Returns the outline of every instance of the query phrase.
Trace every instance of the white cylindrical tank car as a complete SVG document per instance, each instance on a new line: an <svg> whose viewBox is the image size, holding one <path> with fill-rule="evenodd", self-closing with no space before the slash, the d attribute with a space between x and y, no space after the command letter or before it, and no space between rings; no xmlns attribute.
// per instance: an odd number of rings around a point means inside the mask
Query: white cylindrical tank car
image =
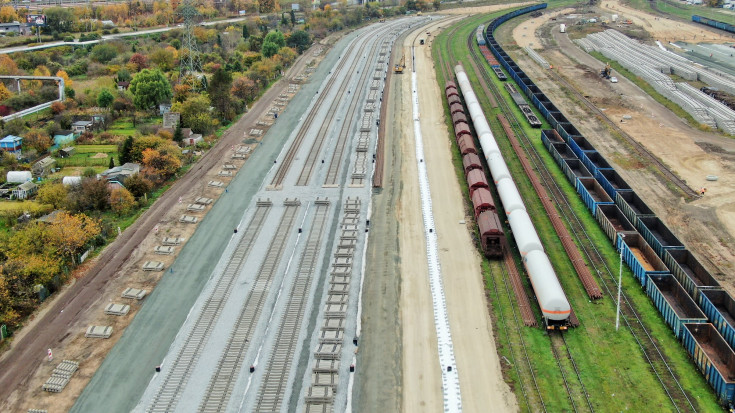
<svg viewBox="0 0 735 413"><path fill-rule="evenodd" d="M544 251L536 230L527 213L519 192L512 179L508 171L507 165L500 154L497 143L491 131L480 135L479 142L487 160L501 200L502 205L506 212L516 242L523 256L524 265L527 271L544 318L547 328L567 324L571 313L571 308L552 266ZM457 82L465 100L468 104L469 114L476 130L489 131L489 125L462 65L456 65L455 70ZM502 160L503 168L496 166ZM500 176L499 180L496 174Z"/></svg>
<svg viewBox="0 0 735 413"><path fill-rule="evenodd" d="M524 265L531 281L538 302L543 315L546 319L554 321L561 321L568 320L571 312L571 308L557 279L552 266L548 258L544 252L536 250L528 253L523 259Z"/></svg>

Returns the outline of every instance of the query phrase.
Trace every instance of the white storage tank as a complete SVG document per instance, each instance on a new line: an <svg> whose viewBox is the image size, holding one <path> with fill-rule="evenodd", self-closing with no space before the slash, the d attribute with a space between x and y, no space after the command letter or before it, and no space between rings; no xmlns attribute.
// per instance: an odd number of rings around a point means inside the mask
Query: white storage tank
<svg viewBox="0 0 735 413"><path fill-rule="evenodd" d="M618 15L617 14L613 14L611 17L612 22L616 22L618 18Z"/></svg>
<svg viewBox="0 0 735 413"><path fill-rule="evenodd" d="M82 176L66 176L62 178L62 184L65 186L72 186L81 185L82 180Z"/></svg>
<svg viewBox="0 0 735 413"><path fill-rule="evenodd" d="M523 262L530 279L539 304L544 317L550 320L560 321L568 319L570 315L570 305L557 278L552 266L548 258L544 252L536 250L530 252L523 257Z"/></svg>
<svg viewBox="0 0 735 413"><path fill-rule="evenodd" d="M6 181L9 183L22 183L33 180L31 171L9 171L6 176Z"/></svg>
<svg viewBox="0 0 735 413"><path fill-rule="evenodd" d="M522 256L526 255L532 251L543 251L543 247L530 218L525 210L515 210L512 214L508 215L508 220L512 230L517 245Z"/></svg>
<svg viewBox="0 0 735 413"><path fill-rule="evenodd" d="M504 178L496 182L497 189L504 209L507 215L511 215L514 211L519 210L525 211L525 207L516 187L511 178Z"/></svg>
<svg viewBox="0 0 735 413"><path fill-rule="evenodd" d="M496 142L494 137L490 131L482 134L478 133L480 145L483 151L486 158L492 153L496 153L501 154L500 150Z"/></svg>
<svg viewBox="0 0 735 413"><path fill-rule="evenodd" d="M560 23L560 31L561 33L565 33L566 31L566 26L563 22L561 25Z"/></svg>
<svg viewBox="0 0 735 413"><path fill-rule="evenodd" d="M497 182L505 178L511 178L510 172L506 165L504 160L502 156L499 152L490 153L487 157L487 161L493 181Z"/></svg>

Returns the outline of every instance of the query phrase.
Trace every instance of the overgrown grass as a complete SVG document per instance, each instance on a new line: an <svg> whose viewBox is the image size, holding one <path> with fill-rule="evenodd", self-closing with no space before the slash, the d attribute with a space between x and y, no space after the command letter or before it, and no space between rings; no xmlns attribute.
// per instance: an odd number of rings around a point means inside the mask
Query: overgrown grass
<svg viewBox="0 0 735 413"><path fill-rule="evenodd" d="M118 148L117 149L117 145L75 145L75 152L78 154L83 154L94 153L92 154L101 153L116 153Z"/></svg>
<svg viewBox="0 0 735 413"><path fill-rule="evenodd" d="M609 294L597 302L590 302L530 182L496 118L500 109L492 109L472 69L465 39L479 24L489 22L497 13L464 20L449 44L458 60L463 64L473 85L509 167L568 298L582 326L567 333L567 342L595 409L601 411L660 411L671 407L670 401L629 329L624 326L615 332L615 305ZM629 270L624 268L623 289L661 349L680 381L700 411L715 411L719 409L712 391L664 322ZM525 130L569 202L569 207L560 204L557 208L570 208L575 211L584 228L599 251L610 272L598 276L617 277L618 254L561 170L541 142L539 131L526 125L525 119L507 94L501 92L517 118L521 120ZM539 389L548 411L567 411L572 408L563 389L560 370L553 358L548 337L542 329L522 328L521 332L537 377ZM502 280L497 269L502 264L492 261L484 261L483 268L492 308L499 355L512 360L512 352L508 345L508 334L516 334L503 330L504 321L512 319L515 300L502 293L495 295L495 287L503 291ZM514 368L504 365L506 379L514 389L522 411L534 410L523 399L520 389L524 380L518 377ZM440 68L439 54L446 58L450 55L445 48L448 30L438 36L434 53L435 67ZM460 154L456 148L453 160L459 183L466 189ZM436 77L442 91L445 80L439 71ZM533 297L527 277L523 276L527 292ZM493 81L498 87L502 84L493 77ZM566 371L567 375L574 377L574 372ZM535 311L538 316L537 304L533 303Z"/></svg>

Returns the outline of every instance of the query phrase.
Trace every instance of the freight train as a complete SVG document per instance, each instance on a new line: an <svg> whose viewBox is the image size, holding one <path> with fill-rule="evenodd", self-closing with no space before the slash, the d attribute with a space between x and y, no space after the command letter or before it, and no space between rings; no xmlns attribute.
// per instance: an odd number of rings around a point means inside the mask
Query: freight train
<svg viewBox="0 0 735 413"><path fill-rule="evenodd" d="M620 252L638 280L713 388L722 404L732 407L735 400L735 335L735 299L723 289L713 276L646 204L594 147L554 105L497 43L492 32L500 25L515 16L545 8L545 3L513 11L492 21L485 34L487 47L554 129L541 131L543 142L612 242ZM694 15L692 20L735 33L735 26Z"/></svg>
<svg viewBox="0 0 735 413"><path fill-rule="evenodd" d="M447 82L445 89L446 98L450 108L454 107L451 116L456 140L463 157L463 166L473 204L473 210L480 234L481 246L484 254L490 258L499 258L503 256L502 241L504 234L489 187L485 172L479 158L464 110L461 105L455 82Z"/></svg>
<svg viewBox="0 0 735 413"><path fill-rule="evenodd" d="M548 329L561 328L568 326L571 313L571 308L550 261L547 256L517 188L488 123L463 67L459 64L455 68L455 73L483 152L509 222L516 244L521 255L543 316L544 323Z"/></svg>
<svg viewBox="0 0 735 413"><path fill-rule="evenodd" d="M536 128L540 128L542 126L542 122L538 119L528 103L521 93L520 94L512 83L506 83L504 86L515 103L519 108L522 112L524 116L532 127Z"/></svg>
<svg viewBox="0 0 735 413"><path fill-rule="evenodd" d="M476 30L476 39L477 43L480 47L485 45L484 30L485 26L484 25L480 25Z"/></svg>
<svg viewBox="0 0 735 413"><path fill-rule="evenodd" d="M692 15L692 21L695 22L726 31L731 33L735 33L735 27L731 24L711 19L702 16L696 15Z"/></svg>

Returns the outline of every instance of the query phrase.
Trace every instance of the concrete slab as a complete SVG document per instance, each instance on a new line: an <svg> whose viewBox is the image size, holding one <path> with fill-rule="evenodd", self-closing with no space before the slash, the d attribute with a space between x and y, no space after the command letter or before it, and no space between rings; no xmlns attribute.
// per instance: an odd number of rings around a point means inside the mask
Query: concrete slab
<svg viewBox="0 0 735 413"><path fill-rule="evenodd" d="M109 338L111 335L113 330L111 326L89 326L85 333L85 337L90 338Z"/></svg>

